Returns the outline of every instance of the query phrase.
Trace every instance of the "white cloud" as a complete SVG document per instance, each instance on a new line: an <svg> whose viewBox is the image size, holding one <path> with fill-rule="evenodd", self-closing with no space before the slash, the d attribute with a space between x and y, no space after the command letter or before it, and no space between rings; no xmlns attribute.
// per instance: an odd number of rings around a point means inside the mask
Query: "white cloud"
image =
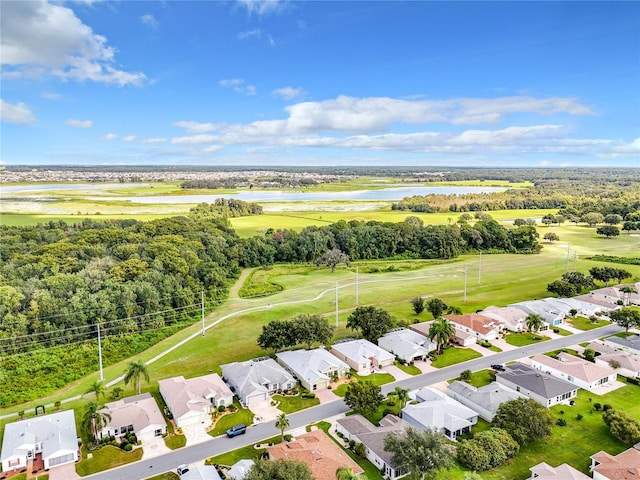
<svg viewBox="0 0 640 480"><path fill-rule="evenodd" d="M86 129L87 128L91 128L94 124L94 122L89 120L82 121L82 120L73 119L69 119L64 122L65 125L73 127Z"/></svg>
<svg viewBox="0 0 640 480"><path fill-rule="evenodd" d="M255 14L259 16L270 14L276 14L284 12L287 7L287 2L283 0L238 0L238 4L247 9L248 15Z"/></svg>
<svg viewBox="0 0 640 480"><path fill-rule="evenodd" d="M51 92L43 92L41 95L41 97L45 99L55 101L53 100L58 100L62 98L62 95L60 94L55 93Z"/></svg>
<svg viewBox="0 0 640 480"><path fill-rule="evenodd" d="M150 144L159 143L163 143L167 142L167 138L157 137L153 138L148 138L141 140L141 143Z"/></svg>
<svg viewBox="0 0 640 480"><path fill-rule="evenodd" d="M216 153L222 150L223 150L224 147L216 145L211 145L213 146L206 147L202 149L202 153Z"/></svg>
<svg viewBox="0 0 640 480"><path fill-rule="evenodd" d="M171 143L174 144L200 144L213 143L218 140L219 137L215 135L201 134L197 135L181 137L172 138Z"/></svg>
<svg viewBox="0 0 640 480"><path fill-rule="evenodd" d="M121 86L128 85L141 85L147 78L142 72L129 72L113 67L116 50L107 44L107 40L104 36L94 33L91 28L83 23L70 8L42 0L2 2L2 15L0 19L0 41L2 69L3 77L11 79L32 76L54 75L64 80L71 79L81 81L88 80Z"/></svg>
<svg viewBox="0 0 640 480"><path fill-rule="evenodd" d="M244 79L233 78L231 79L223 79L218 82L220 86L227 88L231 88L237 93L243 94L247 96L252 96L256 94L256 88L254 85L246 84Z"/></svg>
<svg viewBox="0 0 640 480"><path fill-rule="evenodd" d="M122 137L122 141L128 142L132 142L136 140L136 136L132 135L130 135Z"/></svg>
<svg viewBox="0 0 640 480"><path fill-rule="evenodd" d="M285 87L281 88L272 91L272 95L279 97L285 100L292 100L301 96L305 91L301 88L294 88L290 86Z"/></svg>
<svg viewBox="0 0 640 480"><path fill-rule="evenodd" d="M140 20L142 24L154 29L158 29L159 27L159 23L155 17L151 14L145 14L140 17Z"/></svg>
<svg viewBox="0 0 640 480"><path fill-rule="evenodd" d="M112 133L109 133L99 139L109 141L117 139L118 137L117 135Z"/></svg>
<svg viewBox="0 0 640 480"><path fill-rule="evenodd" d="M214 124L208 123L201 123L193 121L179 121L172 124L177 127L186 129L188 133L204 133L208 132L213 131L217 128Z"/></svg>
<svg viewBox="0 0 640 480"><path fill-rule="evenodd" d="M12 104L0 99L0 121L13 124L32 124L36 122L36 119L29 107L25 104L20 102L21 103Z"/></svg>
<svg viewBox="0 0 640 480"><path fill-rule="evenodd" d="M255 29L246 31L238 33L238 37L239 39L244 40L252 38L262 38L262 31L259 29Z"/></svg>

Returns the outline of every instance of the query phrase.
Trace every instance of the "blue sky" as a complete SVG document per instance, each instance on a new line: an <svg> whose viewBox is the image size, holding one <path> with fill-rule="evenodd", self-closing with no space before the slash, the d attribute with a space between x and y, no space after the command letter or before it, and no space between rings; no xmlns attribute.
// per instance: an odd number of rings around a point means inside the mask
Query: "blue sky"
<svg viewBox="0 0 640 480"><path fill-rule="evenodd" d="M127 164L220 165L315 165L526 166L640 166L640 2L429 2L183 1L1 1L1 163L8 164L122 165Z"/></svg>

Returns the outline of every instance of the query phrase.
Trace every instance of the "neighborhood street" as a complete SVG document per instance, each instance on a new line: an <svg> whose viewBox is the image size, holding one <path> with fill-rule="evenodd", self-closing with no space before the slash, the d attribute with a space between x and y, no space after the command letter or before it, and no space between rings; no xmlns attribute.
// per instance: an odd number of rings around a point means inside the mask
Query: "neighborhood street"
<svg viewBox="0 0 640 480"><path fill-rule="evenodd" d="M174 471L178 465L197 462L209 457L255 443L281 433L275 428L274 421L249 427L246 434L231 439L224 437L212 438L202 443L184 447L164 455L130 464L83 478L94 480L111 480L115 478L122 480L139 480L168 471ZM474 371L489 368L492 364L509 362L521 358L586 342L624 330L615 324L599 328L527 346L509 351L505 351L409 378L384 385L381 392L386 395L397 387L415 389L457 377L465 368ZM349 410L342 400L337 400L288 415L291 430L343 413Z"/></svg>

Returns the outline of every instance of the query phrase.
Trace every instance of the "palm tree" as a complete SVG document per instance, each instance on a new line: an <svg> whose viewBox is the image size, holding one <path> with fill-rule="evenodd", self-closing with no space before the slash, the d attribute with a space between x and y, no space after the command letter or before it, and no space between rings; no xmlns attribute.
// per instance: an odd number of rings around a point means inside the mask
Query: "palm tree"
<svg viewBox="0 0 640 480"><path fill-rule="evenodd" d="M624 292L624 298L623 302L624 306L628 306L631 293L637 293L637 289L632 286L627 285L619 289L623 294Z"/></svg>
<svg viewBox="0 0 640 480"><path fill-rule="evenodd" d="M460 315L462 315L462 311L460 307L456 306L448 306L447 309L447 314Z"/></svg>
<svg viewBox="0 0 640 480"><path fill-rule="evenodd" d="M444 318L440 318L433 321L429 330L429 334L428 335L431 340L435 339L437 343L438 347L438 353L441 353L443 347L455 333L455 328L453 324Z"/></svg>
<svg viewBox="0 0 640 480"><path fill-rule="evenodd" d="M540 315L531 313L526 318L526 323L528 331L532 333L539 332L540 328L544 325L544 321Z"/></svg>
<svg viewBox="0 0 640 480"><path fill-rule="evenodd" d="M126 386L131 381L136 389L139 395L141 392L141 377L144 377L145 381L148 383L150 379L149 374L147 368L145 364L142 360L128 362L128 366L125 372L124 381Z"/></svg>
<svg viewBox="0 0 640 480"><path fill-rule="evenodd" d="M104 398L106 391L103 381L95 380L90 386L88 390L84 392L83 396L92 394L94 395L97 402L101 396Z"/></svg>
<svg viewBox="0 0 640 480"><path fill-rule="evenodd" d="M405 389L400 387L396 387L393 393L396 397L397 399L400 404L400 410L402 410L406 404L406 403L409 398L409 389Z"/></svg>
<svg viewBox="0 0 640 480"><path fill-rule="evenodd" d="M91 401L86 405L82 420L82 426L86 433L91 435L94 440L96 440L98 434L102 429L111 419L111 415L106 411L104 406L94 401Z"/></svg>
<svg viewBox="0 0 640 480"><path fill-rule="evenodd" d="M281 430L282 440L283 443L284 441L284 431L290 426L289 419L287 418L285 413L281 413L277 418L275 425L275 427Z"/></svg>
<svg viewBox="0 0 640 480"><path fill-rule="evenodd" d="M366 477L354 473L352 467L341 467L336 470L336 480L366 480Z"/></svg>

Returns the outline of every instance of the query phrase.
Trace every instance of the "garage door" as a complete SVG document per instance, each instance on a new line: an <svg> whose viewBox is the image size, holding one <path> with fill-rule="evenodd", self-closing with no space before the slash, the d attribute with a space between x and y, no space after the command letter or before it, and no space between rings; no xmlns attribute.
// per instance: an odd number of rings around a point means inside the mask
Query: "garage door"
<svg viewBox="0 0 640 480"><path fill-rule="evenodd" d="M247 406L250 406L255 404L261 402L268 400L269 397L267 393L260 393L246 398Z"/></svg>
<svg viewBox="0 0 640 480"><path fill-rule="evenodd" d="M73 453L69 453L69 454L62 455L57 457L53 457L48 460L49 466L50 467L52 467L68 463L75 461L74 455Z"/></svg>

